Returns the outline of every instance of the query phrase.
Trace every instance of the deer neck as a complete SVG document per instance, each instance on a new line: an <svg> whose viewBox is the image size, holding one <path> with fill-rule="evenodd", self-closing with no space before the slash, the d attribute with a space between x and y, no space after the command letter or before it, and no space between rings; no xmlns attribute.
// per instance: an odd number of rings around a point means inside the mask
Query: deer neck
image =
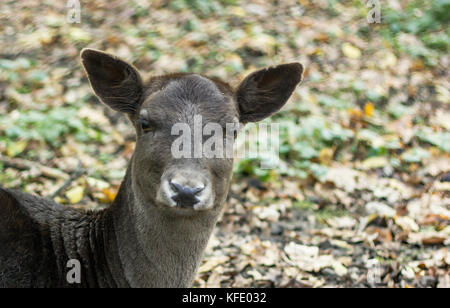
<svg viewBox="0 0 450 308"><path fill-rule="evenodd" d="M131 169L129 167L116 199L110 211L113 217L115 235L119 266L123 272L123 277L131 287L191 287L204 251L221 211L222 204L217 205L214 210L200 213L191 217L169 215L154 205L145 202L136 195L131 174Z"/></svg>

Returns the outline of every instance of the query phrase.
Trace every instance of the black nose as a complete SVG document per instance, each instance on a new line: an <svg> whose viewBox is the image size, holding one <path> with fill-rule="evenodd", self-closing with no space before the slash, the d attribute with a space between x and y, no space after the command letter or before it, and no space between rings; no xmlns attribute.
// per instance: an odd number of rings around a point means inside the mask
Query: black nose
<svg viewBox="0 0 450 308"><path fill-rule="evenodd" d="M199 199L195 196L204 189L204 187L200 187L194 188L187 186L183 186L179 184L169 181L170 186L175 193L175 195L171 197L177 204L178 206L183 207L192 207L197 203L199 202Z"/></svg>

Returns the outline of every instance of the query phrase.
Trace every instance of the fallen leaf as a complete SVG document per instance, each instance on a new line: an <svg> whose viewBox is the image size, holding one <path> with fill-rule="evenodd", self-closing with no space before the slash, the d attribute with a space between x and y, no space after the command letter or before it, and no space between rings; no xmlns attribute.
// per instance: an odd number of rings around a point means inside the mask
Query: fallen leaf
<svg viewBox="0 0 450 308"><path fill-rule="evenodd" d="M382 242L392 242L393 238L391 231L387 228L382 228L375 226L370 226L366 228L365 232L368 234L372 235L377 234L377 236L375 239L375 241Z"/></svg>
<svg viewBox="0 0 450 308"><path fill-rule="evenodd" d="M77 186L73 188L66 192L65 196L68 198L71 204L75 204L79 202L83 199L84 193L84 187L80 186Z"/></svg>
<svg viewBox="0 0 450 308"><path fill-rule="evenodd" d="M373 103L369 102L367 102L364 107L364 112L366 116L371 117L373 116L374 112L374 107Z"/></svg>
<svg viewBox="0 0 450 308"><path fill-rule="evenodd" d="M392 217L397 213L394 209L387 205L383 203L377 202L368 202L365 207L366 211L369 215L372 214L377 214L380 216Z"/></svg>
<svg viewBox="0 0 450 308"><path fill-rule="evenodd" d="M395 223L400 226L403 230L410 231L418 232L419 231L419 227L417 223L411 217L405 216L395 217Z"/></svg>
<svg viewBox="0 0 450 308"><path fill-rule="evenodd" d="M9 157L14 157L18 155L23 152L26 148L28 144L29 143L25 140L22 140L20 141L8 143L7 147L6 148L6 155Z"/></svg>
<svg viewBox="0 0 450 308"><path fill-rule="evenodd" d="M335 272L338 276L343 276L347 275L348 271L348 269L341 263L337 261L336 261L332 263L332 267Z"/></svg>
<svg viewBox="0 0 450 308"><path fill-rule="evenodd" d="M381 69L391 68L395 68L395 66L397 63L397 57L391 52L386 52L384 49L381 54L379 56L381 57L379 65Z"/></svg>
<svg viewBox="0 0 450 308"><path fill-rule="evenodd" d="M341 217L332 217L334 218L327 219L327 223L331 226L335 228L342 229L346 229L344 228L350 229L356 226L357 222L355 219L349 216L343 216Z"/></svg>
<svg viewBox="0 0 450 308"><path fill-rule="evenodd" d="M353 59L358 59L361 57L361 53L360 49L356 47L349 43L344 43L342 46L342 51L346 57Z"/></svg>
<svg viewBox="0 0 450 308"><path fill-rule="evenodd" d="M419 59L417 60L415 60L411 66L411 70L414 71L422 71L425 67L424 62Z"/></svg>
<svg viewBox="0 0 450 308"><path fill-rule="evenodd" d="M227 262L230 258L227 256L212 256L207 258L206 257L206 262L201 265L199 269L198 273L203 273L208 272L212 270L219 265Z"/></svg>
<svg viewBox="0 0 450 308"><path fill-rule="evenodd" d="M102 192L105 197L106 198L102 201L106 201L103 203L110 203L114 201L117 195L118 190L117 189L105 188L102 191Z"/></svg>
<svg viewBox="0 0 450 308"><path fill-rule="evenodd" d="M87 182L90 187L93 188L100 190L105 189L110 187L110 185L108 182L91 177L87 177Z"/></svg>
<svg viewBox="0 0 450 308"><path fill-rule="evenodd" d="M85 43L87 43L91 41L92 39L92 37L90 33L80 28L76 27L71 27L69 30L69 35L70 39L76 42Z"/></svg>
<svg viewBox="0 0 450 308"><path fill-rule="evenodd" d="M291 242L285 247L285 251L292 263L297 266L301 269L305 271L313 272L317 272L326 267L331 267L335 261L332 255L319 255L319 248L314 246L309 246L301 245Z"/></svg>
<svg viewBox="0 0 450 308"><path fill-rule="evenodd" d="M375 156L377 157L372 157L368 158L365 160L360 164L360 168L364 170L368 170L372 169L381 168L387 165L388 165L388 161L387 157L383 156Z"/></svg>
<svg viewBox="0 0 450 308"><path fill-rule="evenodd" d="M329 165L333 159L334 149L332 148L324 148L320 150L319 155L319 160L321 164L325 165Z"/></svg>
<svg viewBox="0 0 450 308"><path fill-rule="evenodd" d="M433 236L429 237L426 237L422 238L422 243L425 245L438 245L443 244L446 239L446 237L444 236Z"/></svg>
<svg viewBox="0 0 450 308"><path fill-rule="evenodd" d="M359 172L353 169L344 167L335 167L329 169L325 177L325 181L333 183L336 187L341 188L348 192L353 192L356 187L357 182L357 178L359 174Z"/></svg>
<svg viewBox="0 0 450 308"><path fill-rule="evenodd" d="M245 17L246 15L246 11L242 8L238 6L234 6L230 8L230 13L237 16L241 17Z"/></svg>
<svg viewBox="0 0 450 308"><path fill-rule="evenodd" d="M255 207L253 211L255 212L259 219L274 222L278 221L280 216L280 213L276 210L270 207Z"/></svg>

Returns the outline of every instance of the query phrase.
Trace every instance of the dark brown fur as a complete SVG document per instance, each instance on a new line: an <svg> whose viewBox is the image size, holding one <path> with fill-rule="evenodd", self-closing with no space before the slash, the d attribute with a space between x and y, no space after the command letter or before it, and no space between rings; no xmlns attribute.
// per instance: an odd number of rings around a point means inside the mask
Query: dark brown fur
<svg viewBox="0 0 450 308"><path fill-rule="evenodd" d="M0 188L0 287L189 287L193 282L205 247L223 207L229 187L232 173L232 159L222 158L173 159L170 147L176 137L171 135L170 129L174 123L180 122L192 125L194 115L202 115L205 122L212 122L224 125L237 119L243 123L260 120L279 110L285 103L301 79L303 68L297 63L278 66L253 73L243 81L236 91L224 82L193 74L177 74L155 77L144 83L136 69L124 61L102 52L88 49L82 52L82 59L92 87L99 98L110 107L126 114L136 129L137 139L136 148L116 199L109 208L98 212L83 212L60 205L50 200L33 196L16 191ZM166 178L176 175L181 172L188 178L199 178L213 191L207 196L212 203L201 210L188 209L168 206L160 201L157 196ZM71 259L78 259L82 264L81 284L70 284L66 281L67 263ZM144 120L152 128L145 130L142 125Z"/></svg>

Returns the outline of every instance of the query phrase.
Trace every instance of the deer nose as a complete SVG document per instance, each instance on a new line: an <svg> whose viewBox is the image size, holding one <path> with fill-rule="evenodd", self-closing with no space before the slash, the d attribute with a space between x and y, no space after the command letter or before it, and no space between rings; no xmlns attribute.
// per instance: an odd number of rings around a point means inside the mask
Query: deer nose
<svg viewBox="0 0 450 308"><path fill-rule="evenodd" d="M192 207L200 201L197 197L197 196L200 192L204 190L205 186L200 187L196 187L184 186L175 182L171 180L169 184L172 190L175 194L171 197L177 204L178 206L185 207Z"/></svg>

